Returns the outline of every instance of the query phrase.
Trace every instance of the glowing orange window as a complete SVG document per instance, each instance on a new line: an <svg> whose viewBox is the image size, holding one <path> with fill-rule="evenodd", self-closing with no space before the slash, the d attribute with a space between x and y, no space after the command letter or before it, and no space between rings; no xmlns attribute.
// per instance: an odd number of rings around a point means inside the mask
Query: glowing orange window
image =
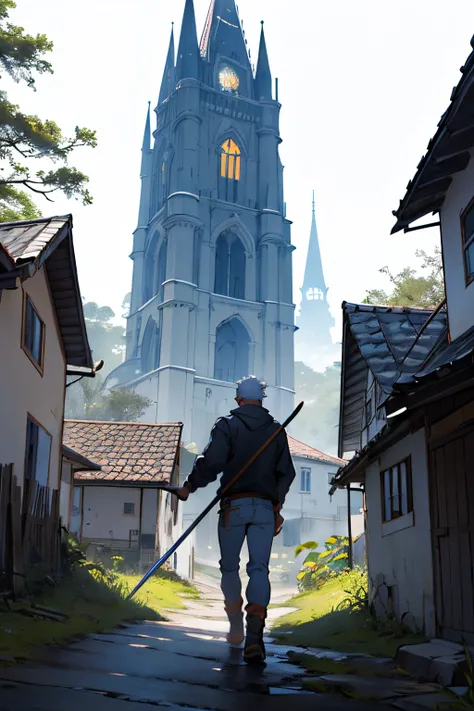
<svg viewBox="0 0 474 711"><path fill-rule="evenodd" d="M240 181L241 165L241 153L239 147L232 139L227 139L221 147L221 177L231 180Z"/></svg>

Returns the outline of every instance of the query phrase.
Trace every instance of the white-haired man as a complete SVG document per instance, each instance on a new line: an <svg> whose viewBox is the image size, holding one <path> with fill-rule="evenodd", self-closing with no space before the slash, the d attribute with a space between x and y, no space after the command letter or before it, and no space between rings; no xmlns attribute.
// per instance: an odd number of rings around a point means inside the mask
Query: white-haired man
<svg viewBox="0 0 474 711"><path fill-rule="evenodd" d="M281 532L283 520L280 512L295 475L286 434L283 430L246 471L221 502L219 529L221 556L220 566L222 578L221 585L225 600L225 608L230 622L229 643L238 646L245 640L244 658L247 663L262 663L265 659L263 635L270 597L269 566L273 537ZM250 458L278 428L279 424L262 405L265 397L265 384L253 376L248 376L237 384L236 400L238 408L216 422L206 449L196 460L192 471L178 495L186 501L190 494L216 480L221 472L220 491L224 488ZM246 634L244 636L242 587L239 573L241 548L247 538L249 554L248 572Z"/></svg>

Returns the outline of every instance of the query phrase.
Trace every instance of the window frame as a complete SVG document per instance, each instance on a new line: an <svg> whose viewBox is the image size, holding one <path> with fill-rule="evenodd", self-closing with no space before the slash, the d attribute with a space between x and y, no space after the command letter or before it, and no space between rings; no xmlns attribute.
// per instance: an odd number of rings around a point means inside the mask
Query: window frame
<svg viewBox="0 0 474 711"><path fill-rule="evenodd" d="M26 480L26 479L37 482L38 485L48 487L49 485L51 470L51 461L53 437L49 431L32 415L28 411L27 418L25 446L24 478ZM28 453L29 447L29 427L30 423L37 428L43 431L45 435L49 438L49 450L47 468L47 475L46 484L43 484L36 479L37 467L38 444L39 438L36 443L34 475L33 477L28 475L28 465L29 457Z"/></svg>
<svg viewBox="0 0 474 711"><path fill-rule="evenodd" d="M135 502L123 502L122 513L123 516L130 517L135 517L136 515L135 511L136 505L135 507ZM125 507L126 505L134 507L131 513L126 513L125 511Z"/></svg>
<svg viewBox="0 0 474 711"><path fill-rule="evenodd" d="M218 198L225 202L238 203L239 195L239 186L243 179L243 153L241 147L234 137L229 136L223 140L219 141L218 154ZM228 153L226 147L231 141L239 153ZM232 174L230 174L231 164L233 167ZM229 158L233 159L232 163Z"/></svg>
<svg viewBox="0 0 474 711"><path fill-rule="evenodd" d="M312 471L310 467L301 467L300 474L300 494L311 494L312 477L311 476ZM305 488L303 488L303 476L304 480ZM309 482L309 488L306 487Z"/></svg>
<svg viewBox="0 0 474 711"><path fill-rule="evenodd" d="M21 337L21 348L39 373L43 378L44 372L46 331L45 323L41 318L37 309L31 297L24 291L23 294L22 320ZM27 344L27 316L28 304L30 304L33 311L39 321L41 330L40 357L41 362L37 362L35 356L30 350Z"/></svg>
<svg viewBox="0 0 474 711"><path fill-rule="evenodd" d="M411 456L408 456L391 466L380 470L382 523L386 524L413 514L414 510L413 493L413 482ZM402 486L402 476L401 469L403 464L406 468L406 487L407 509L406 513L402 513L402 509L401 504L403 487ZM393 473L397 469L397 480L399 504L399 511L393 508L393 502L394 480ZM387 498L390 503L390 517L387 517L386 477L387 473L389 475L390 491L390 496Z"/></svg>
<svg viewBox="0 0 474 711"><path fill-rule="evenodd" d="M474 271L470 276L468 272L468 267L467 250L474 245L474 231L466 243L465 221L469 212L474 211L474 196L462 211L460 217L461 230L462 242L463 258L464 272L466 288L474 281Z"/></svg>

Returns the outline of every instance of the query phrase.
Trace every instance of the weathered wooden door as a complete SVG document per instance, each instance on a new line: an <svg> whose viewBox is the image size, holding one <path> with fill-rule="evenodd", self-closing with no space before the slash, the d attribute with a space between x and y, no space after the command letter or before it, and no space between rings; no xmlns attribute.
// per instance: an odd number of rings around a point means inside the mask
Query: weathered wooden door
<svg viewBox="0 0 474 711"><path fill-rule="evenodd" d="M473 564L474 548L474 425L462 431L431 444L430 490L431 502L436 606L438 634L447 639L460 642L463 637L470 643L474 643L474 568Z"/></svg>

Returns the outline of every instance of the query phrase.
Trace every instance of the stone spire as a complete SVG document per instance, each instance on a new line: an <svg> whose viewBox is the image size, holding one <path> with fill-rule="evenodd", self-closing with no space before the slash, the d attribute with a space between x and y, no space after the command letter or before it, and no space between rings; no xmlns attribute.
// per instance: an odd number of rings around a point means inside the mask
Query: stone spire
<svg viewBox="0 0 474 711"><path fill-rule="evenodd" d="M148 102L148 107L142 144L141 177L142 184L139 213L139 226L145 226L148 224L150 211L151 187L152 160L151 139L150 101Z"/></svg>
<svg viewBox="0 0 474 711"><path fill-rule="evenodd" d="M250 68L250 63L247 46L242 27L234 0L211 0L207 18L205 25L200 47L201 55L212 63L219 55L231 59L246 68Z"/></svg>
<svg viewBox="0 0 474 711"><path fill-rule="evenodd" d="M174 24L173 22L171 33L169 46L166 63L159 96L159 105L169 97L175 88L175 55L174 32Z"/></svg>
<svg viewBox="0 0 474 711"><path fill-rule="evenodd" d="M199 63L200 59L193 0L186 0L181 30L176 67L176 83L187 78L199 79Z"/></svg>
<svg viewBox="0 0 474 711"><path fill-rule="evenodd" d="M272 79L264 31L264 22L262 21L262 26L260 40L259 52L257 68L255 80L255 96L256 100L272 100Z"/></svg>
<svg viewBox="0 0 474 711"><path fill-rule="evenodd" d="M312 215L312 220L310 236L303 287L303 299L309 290L317 290L322 293L325 300L328 290L325 283L321 256L317 229L315 211L315 199L313 190Z"/></svg>
<svg viewBox="0 0 474 711"><path fill-rule="evenodd" d="M335 322L330 312L327 299L328 289L325 283L316 223L314 193L313 191L312 220L310 238L303 286L302 291L301 310L297 323L299 330L296 340L305 347L306 358L309 353L319 361L324 354L331 354L332 343L331 332Z"/></svg>

